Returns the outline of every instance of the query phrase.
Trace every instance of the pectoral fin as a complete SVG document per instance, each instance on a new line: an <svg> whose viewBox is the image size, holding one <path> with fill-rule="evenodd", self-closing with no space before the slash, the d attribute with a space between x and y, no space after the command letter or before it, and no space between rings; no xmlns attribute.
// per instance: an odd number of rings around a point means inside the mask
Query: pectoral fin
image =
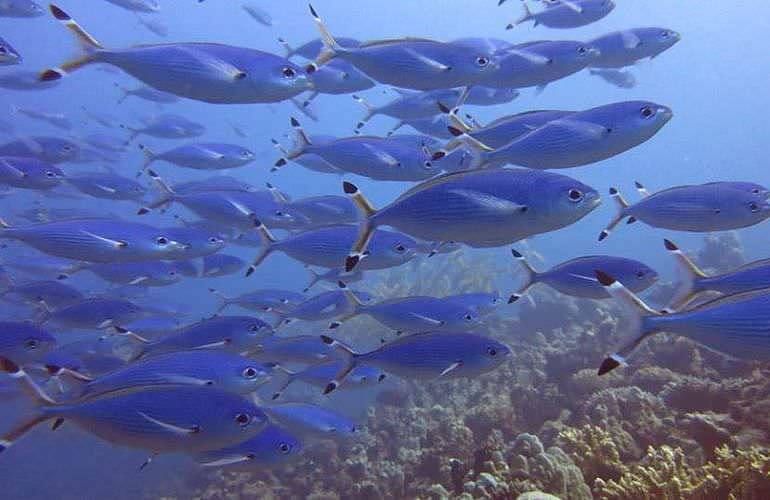
<svg viewBox="0 0 770 500"><path fill-rule="evenodd" d="M560 2L559 3L570 9L576 13L581 14L582 14L584 10L582 6L572 0L560 0Z"/></svg>
<svg viewBox="0 0 770 500"><path fill-rule="evenodd" d="M438 378L444 377L445 376L462 366L462 361L456 361L449 366L444 370L441 373Z"/></svg>
<svg viewBox="0 0 770 500"><path fill-rule="evenodd" d="M425 64L430 67L442 72L447 71L451 69L451 67L440 62L434 59L432 59L412 49L407 49L404 51L420 62Z"/></svg>
<svg viewBox="0 0 770 500"><path fill-rule="evenodd" d="M126 248L129 244L124 241L116 240L100 236L91 232L83 230L82 233L94 238L100 241L108 244L112 246L117 249Z"/></svg>
<svg viewBox="0 0 770 500"><path fill-rule="evenodd" d="M154 418L140 411L137 411L138 414L149 422L157 425L165 430L177 435L184 436L194 434L200 432L200 426L193 426L188 428L177 426Z"/></svg>

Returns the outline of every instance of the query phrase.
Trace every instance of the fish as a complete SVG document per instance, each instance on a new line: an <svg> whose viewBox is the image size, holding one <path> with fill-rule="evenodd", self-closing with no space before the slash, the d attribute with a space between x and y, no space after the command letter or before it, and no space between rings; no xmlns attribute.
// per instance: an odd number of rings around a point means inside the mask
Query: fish
<svg viewBox="0 0 770 500"><path fill-rule="evenodd" d="M24 321L0 321L0 356L9 358L21 364L28 364L42 359L46 353L55 348L57 343L53 335L46 330L30 322Z"/></svg>
<svg viewBox="0 0 770 500"><path fill-rule="evenodd" d="M319 156L311 153L306 153L294 159L293 162L306 168L312 171L324 173L330 173L342 175L343 172ZM313 135L308 138L313 144L318 145L322 143L331 141L337 138L333 136L323 135ZM274 147L279 150L284 158L290 154L289 150L273 138L272 141ZM279 167L274 166L271 170L271 172L277 171ZM281 166L283 167L283 161Z"/></svg>
<svg viewBox="0 0 770 500"><path fill-rule="evenodd" d="M285 314L281 315L283 324L287 324L293 320L316 321L324 320L341 316L348 316L355 313L355 309L352 305L351 301L347 298L345 290L331 290L316 295L309 298L298 304ZM357 303L367 304L372 301L372 297L367 293L359 291L350 291L354 295Z"/></svg>
<svg viewBox="0 0 770 500"><path fill-rule="evenodd" d="M317 437L322 439L335 438L342 439L350 437L359 430L350 419L332 410L309 403L297 402L283 403L264 406L263 409L271 421L285 428L299 436Z"/></svg>
<svg viewBox="0 0 770 500"><path fill-rule="evenodd" d="M287 369L279 364L273 363L273 379L284 379L272 396L273 400L278 399L287 389L293 383L298 381L321 388L325 388L329 380L333 379L342 367L341 362L332 360L312 364L299 371L292 371ZM387 374L378 368L366 365L357 365L346 378L346 384L340 388L368 388L376 386L387 378Z"/></svg>
<svg viewBox="0 0 770 500"><path fill-rule="evenodd" d="M589 74L600 77L607 82L619 88L634 88L636 85L636 77L630 72L611 69L601 69L589 68Z"/></svg>
<svg viewBox="0 0 770 500"><path fill-rule="evenodd" d="M281 252L305 264L333 269L339 268L356 240L359 230L355 225L334 225L306 231L278 241L264 225L260 223L257 227L263 241L262 247L247 271L247 276L252 274L256 269L271 253ZM384 269L401 265L413 259L416 255L417 242L409 236L398 232L378 229L372 231L367 247L360 252L368 251L362 261L360 270Z"/></svg>
<svg viewBox="0 0 770 500"><path fill-rule="evenodd" d="M452 331L472 328L478 324L479 316L477 309L473 307L468 307L460 301L426 296L415 296L401 297L367 304L361 301L357 295L347 288L344 283L340 281L339 285L350 305L349 310L344 319L360 315L367 315L398 334L445 330ZM339 327L343 320L335 320L329 326L330 330Z"/></svg>
<svg viewBox="0 0 770 500"><path fill-rule="evenodd" d="M59 280L34 280L20 283L11 282L0 290L0 297L16 296L31 304L38 304L43 301L50 308L57 309L82 301L85 297L78 289Z"/></svg>
<svg viewBox="0 0 770 500"><path fill-rule="evenodd" d="M624 330L623 338L611 354L602 361L597 374L603 375L620 366L627 364L627 357L647 338L662 332L684 337L708 348L738 359L766 361L770 358L768 337L770 321L770 292L765 289L751 291L721 297L685 311L663 313L654 310L610 275L596 269L596 277L622 309L625 318L620 327Z"/></svg>
<svg viewBox="0 0 770 500"><path fill-rule="evenodd" d="M498 38L484 37L468 37L464 38L456 39L452 41L453 44L460 45L475 49L489 55L493 55L498 52L507 49L512 48L514 44Z"/></svg>
<svg viewBox="0 0 770 500"><path fill-rule="evenodd" d="M200 321L184 327L170 333L159 340L139 346L141 350L135 355L135 359L145 358L178 351L207 350L213 349L239 353L253 350L264 338L272 335L273 331L268 324L257 318L246 316L221 316L217 315Z"/></svg>
<svg viewBox="0 0 770 500"><path fill-rule="evenodd" d="M342 370L328 383L323 392L327 394L339 387L354 368L360 365L369 365L377 367L388 373L407 379L416 380L428 380L473 377L495 369L507 360L512 351L508 346L488 337L462 332L439 332L427 331L398 338L366 353L357 353L341 342L325 335L321 335L322 342L337 351L343 360Z"/></svg>
<svg viewBox="0 0 770 500"><path fill-rule="evenodd" d="M317 144L312 144L298 121L292 117L291 123L296 135L296 144L286 157L278 160L274 166L279 167L306 154L317 155L338 170L356 174L377 180L391 180L410 181L423 180L436 175L432 159L432 153L424 146L418 146L392 137L356 136L338 139Z"/></svg>
<svg viewBox="0 0 770 500"><path fill-rule="evenodd" d="M452 122L452 126L459 130L463 130L474 139L490 148L497 149L502 147L528 133L554 120L565 118L575 113L574 111L558 110L534 110L501 117L484 126L475 128L470 126L457 116L456 111L444 108ZM455 145L449 144L443 148L447 150L452 149Z"/></svg>
<svg viewBox="0 0 770 500"><path fill-rule="evenodd" d="M44 161L29 157L9 156L0 156L0 185L23 189L42 190L49 190L60 185L65 176L63 171L54 165Z"/></svg>
<svg viewBox="0 0 770 500"><path fill-rule="evenodd" d="M271 336L263 338L253 351L248 354L250 358L259 361L278 363L298 363L310 365L336 360L340 357L332 346L320 341L319 337L315 335L298 335L286 337Z"/></svg>
<svg viewBox="0 0 770 500"><path fill-rule="evenodd" d="M81 48L82 54L56 68L44 71L40 76L41 81L55 81L76 70L94 63L104 63L120 68L150 87L182 97L214 104L240 104L276 102L289 99L306 90L312 89L312 85L302 69L286 59L279 56L258 50L215 43L177 43L141 45L119 50L106 49L81 27L66 12L52 4L50 10L54 17L74 34Z"/></svg>
<svg viewBox="0 0 770 500"><path fill-rule="evenodd" d="M145 18L137 14L137 21L143 26L156 35L164 38L168 36L169 32L168 28L164 25L157 21L151 19Z"/></svg>
<svg viewBox="0 0 770 500"><path fill-rule="evenodd" d="M600 56L590 64L592 68L618 69L632 65L645 58L654 58L670 48L681 40L681 34L667 28L651 27L643 27L611 32L586 42L600 51Z"/></svg>
<svg viewBox="0 0 770 500"><path fill-rule="evenodd" d="M537 283L543 283L567 295L584 298L595 299L605 299L610 297L603 286L596 280L594 270L601 269L614 276L629 289L637 293L644 291L657 282L659 276L655 270L640 262L628 258L603 255L592 255L575 258L559 264L544 272L536 272L521 253L513 249L513 256L520 264L525 274L524 282L517 292L510 296L509 303L515 302L532 286Z"/></svg>
<svg viewBox="0 0 770 500"><path fill-rule="evenodd" d="M308 222L307 229L331 225L336 225L348 223L355 223L357 220L357 211L354 205L348 197L333 195L322 195L294 200L288 203L289 207L301 213Z"/></svg>
<svg viewBox="0 0 770 500"><path fill-rule="evenodd" d="M87 262L131 262L173 258L180 250L184 250L184 244L174 240L160 229L148 225L108 218L75 218L51 222L43 222L14 228L0 219L0 239L15 239L49 255Z"/></svg>
<svg viewBox="0 0 770 500"><path fill-rule="evenodd" d="M166 92L147 86L142 86L134 88L124 88L119 86L122 92L121 96L118 100L118 105L128 98L132 96L158 104L167 104L174 103L179 101L179 97L173 94Z"/></svg>
<svg viewBox="0 0 770 500"><path fill-rule="evenodd" d="M72 130L72 122L62 113L53 113L40 111L30 108L22 108L11 104L11 114L22 115L35 120L47 123L63 130Z"/></svg>
<svg viewBox="0 0 770 500"><path fill-rule="evenodd" d="M615 3L611 0L557 0L544 3L545 9L534 14L530 9L526 0L522 4L525 10L524 14L512 24L507 25L506 29L509 30L528 21L532 21L534 26L542 25L550 28L565 29L581 27L595 22L607 16L615 7Z"/></svg>
<svg viewBox="0 0 770 500"><path fill-rule="evenodd" d="M79 302L65 306L61 308L47 312L43 319L44 323L52 323L59 327L64 327L72 329L102 329L123 324L148 314L148 310L139 305L126 300L96 297L83 299Z"/></svg>
<svg viewBox="0 0 770 500"><path fill-rule="evenodd" d="M0 145L0 156L14 156L35 158L44 161L56 164L75 160L78 157L80 149L78 145L69 140L55 137L43 136L32 136L17 139L13 141Z"/></svg>
<svg viewBox="0 0 770 500"><path fill-rule="evenodd" d="M343 182L343 190L353 198L363 217L358 237L345 262L346 271L352 271L363 257L374 229L380 226L388 225L411 236L430 241L450 241L476 247L493 247L505 245L535 235L563 228L583 218L601 203L600 195L592 188L569 177L550 172L526 169L495 169L470 171L447 174L413 187L393 202L379 210L375 209L355 185L349 182Z"/></svg>
<svg viewBox="0 0 770 500"><path fill-rule="evenodd" d="M171 247L164 258L171 260L187 260L199 257L203 257L217 253L225 247L226 243L219 233L211 231L207 229L199 229L195 227L184 227L177 226L171 227L161 228L161 232L167 235L173 241L179 243ZM176 265L177 269L179 269L179 264Z"/></svg>
<svg viewBox="0 0 770 500"><path fill-rule="evenodd" d="M499 69L483 83L493 88L514 88L537 87L540 92L550 83L578 72L589 66L599 55L599 50L584 42L563 40L564 41L535 41L517 45L510 49L504 50L497 54Z"/></svg>
<svg viewBox="0 0 770 500"><path fill-rule="evenodd" d="M176 263L164 261L150 261L146 262L119 262L82 264L74 268L70 275L75 272L84 271L90 272L104 280L110 283L121 285L139 285L148 287L167 286L177 283L182 279L182 275L177 270Z"/></svg>
<svg viewBox="0 0 770 500"><path fill-rule="evenodd" d="M0 36L0 66L15 65L21 64L23 61L23 59L19 52L7 41Z"/></svg>
<svg viewBox="0 0 770 500"><path fill-rule="evenodd" d="M75 391L74 397L79 399L88 398L112 392L140 387L163 386L194 386L215 388L239 394L250 394L269 381L271 370L249 359L223 351L202 350L198 351L183 351L156 356L131 363L108 374L103 375L81 384Z"/></svg>
<svg viewBox="0 0 770 500"><path fill-rule="evenodd" d="M766 197L767 188L757 184L741 183L740 187L731 181L676 186L645 196L635 204L630 205L616 188L610 188L610 193L617 207L617 211L611 222L600 232L599 241L604 240L617 225L625 219L628 224L641 221L653 227L678 231L697 232L722 231L747 227L760 223L770 216L770 203ZM637 181L637 188L646 194L646 189ZM754 186L749 189L745 188L746 184Z"/></svg>
<svg viewBox="0 0 770 500"><path fill-rule="evenodd" d="M255 160L256 156L253 152L244 147L232 144L218 143L196 143L182 146L157 154L147 147L142 145L140 147L144 153L146 158L143 169L157 161L164 161L181 167L202 170L220 170L241 167Z"/></svg>
<svg viewBox="0 0 770 500"><path fill-rule="evenodd" d="M368 76L382 84L409 89L426 90L461 87L483 84L484 79L498 68L493 58L463 46L428 39L412 38L395 39L369 42L355 47L345 47L339 44L329 32L311 4L310 10L325 46L319 57L308 68L309 73L330 60L338 58L348 61Z"/></svg>
<svg viewBox="0 0 770 500"><path fill-rule="evenodd" d="M225 448L203 452L193 457L202 467L219 467L236 468L236 470L263 470L283 463L300 454L303 448L301 442L294 435L274 424L269 425L254 437L241 443Z"/></svg>
<svg viewBox="0 0 770 500"><path fill-rule="evenodd" d="M134 128L123 125L121 126L132 133L127 140L128 143L141 135L147 135L159 138L170 139L194 138L203 135L207 128L202 124L193 121L180 115L167 113L154 116L143 128Z"/></svg>
<svg viewBox="0 0 770 500"><path fill-rule="evenodd" d="M770 288L770 260L764 259L751 262L730 271L724 273L709 275L696 264L671 240L664 240L666 250L675 257L676 261L679 281L666 311L682 311L706 293L717 293L723 296L733 295L759 289Z"/></svg>
<svg viewBox="0 0 770 500"><path fill-rule="evenodd" d="M268 420L264 412L248 399L240 395L218 389L198 387L153 387L107 393L101 396L69 403L56 403L13 361L2 357L0 367L13 378L18 379L38 404L32 415L0 439L0 450L5 451L39 423L54 419L56 428L66 420L108 442L149 451L152 455L143 466L156 454L166 452L182 452L193 453L234 444L253 437L267 425Z"/></svg>
<svg viewBox="0 0 770 500"><path fill-rule="evenodd" d="M307 107L312 100L319 94L340 95L363 91L375 87L376 83L362 72L357 69L349 62L342 60L333 60L313 71L309 76L313 86L313 90L310 96L303 102L303 107Z"/></svg>
<svg viewBox="0 0 770 500"><path fill-rule="evenodd" d="M646 101L626 101L601 106L553 120L523 135L503 146L493 150L469 139L468 144L478 148L477 165L498 165L509 164L535 169L568 168L590 164L614 157L647 141L657 134L672 119L673 113L669 107ZM460 137L469 138L466 132L456 131ZM433 155L440 158L442 151Z"/></svg>
<svg viewBox="0 0 770 500"><path fill-rule="evenodd" d="M306 264L305 266L310 276L307 286L304 288L303 292L307 292L318 283L323 282L337 283L339 281L343 281L347 284L360 281L364 278L364 273L359 269L349 273L346 273L343 267L329 269L319 273Z"/></svg>
<svg viewBox="0 0 770 500"><path fill-rule="evenodd" d="M38 4L31 0L3 0L0 4L0 17L19 18L32 18L44 15L44 9Z"/></svg>
<svg viewBox="0 0 770 500"><path fill-rule="evenodd" d="M144 186L133 179L121 176L115 173L109 172L81 172L83 173L69 174L65 177L65 181L82 193L97 198L111 200L122 200L140 202L143 200L147 192Z"/></svg>
<svg viewBox="0 0 770 500"><path fill-rule="evenodd" d="M233 297L226 297L214 289L209 289L209 291L218 297L222 301L216 313L220 313L228 307L235 306L258 312L269 312L281 315L290 313L295 307L307 299L304 294L287 290L271 289L258 290Z"/></svg>
<svg viewBox="0 0 770 500"><path fill-rule="evenodd" d="M444 300L458 303L463 307L467 307L475 309L478 315L484 316L493 312L502 301L498 293L494 292L489 293L485 292L472 292L468 293L463 293L444 297Z"/></svg>
<svg viewBox="0 0 770 500"><path fill-rule="evenodd" d="M11 90L24 91L36 91L47 90L56 87L61 82L53 81L41 82L38 77L38 73L33 71L21 70L11 72L5 71L0 75L0 88Z"/></svg>
<svg viewBox="0 0 770 500"><path fill-rule="evenodd" d="M234 191L257 192L259 190L250 184L238 178L226 175L216 175L200 180L194 180L183 182L177 182L172 185L172 190L179 194L189 194L198 192L215 191ZM277 202L277 197L273 197Z"/></svg>
<svg viewBox="0 0 770 500"><path fill-rule="evenodd" d="M260 24L264 25L269 27L273 25L273 20L271 15L265 10L258 6L253 2L249 3L242 3L241 7L249 16Z"/></svg>
<svg viewBox="0 0 770 500"><path fill-rule="evenodd" d="M245 261L238 257L230 255L218 253L219 254L208 255L203 258L203 266L200 277L219 277L229 275L238 272L247 265Z"/></svg>
<svg viewBox="0 0 770 500"><path fill-rule="evenodd" d="M117 153L121 153L126 151L126 143L124 139L107 134L99 133L86 135L82 138L84 142L93 147L102 151Z"/></svg>
<svg viewBox="0 0 770 500"><path fill-rule="evenodd" d="M296 57L300 57L309 60L314 60L321 55L324 48L324 42L319 38L315 39L305 43L293 49L285 39L279 37L279 41L286 52L285 57L289 58ZM361 45L361 41L353 38L345 37L336 37L337 42L344 47L353 48Z"/></svg>
<svg viewBox="0 0 770 500"><path fill-rule="evenodd" d="M148 13L156 13L160 11L160 4L155 0L105 0L111 3L130 11Z"/></svg>

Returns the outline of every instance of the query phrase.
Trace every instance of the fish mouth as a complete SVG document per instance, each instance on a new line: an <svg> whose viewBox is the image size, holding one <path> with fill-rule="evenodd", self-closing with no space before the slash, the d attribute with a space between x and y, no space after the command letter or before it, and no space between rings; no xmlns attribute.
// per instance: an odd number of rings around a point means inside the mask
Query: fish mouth
<svg viewBox="0 0 770 500"><path fill-rule="evenodd" d="M599 206L602 202L601 197L598 192L594 191L592 192L586 193L585 198L586 204L589 208L589 210L592 210Z"/></svg>
<svg viewBox="0 0 770 500"><path fill-rule="evenodd" d="M669 108L664 106L659 106L657 109L657 113L667 121L671 119L673 117L673 113L672 109Z"/></svg>

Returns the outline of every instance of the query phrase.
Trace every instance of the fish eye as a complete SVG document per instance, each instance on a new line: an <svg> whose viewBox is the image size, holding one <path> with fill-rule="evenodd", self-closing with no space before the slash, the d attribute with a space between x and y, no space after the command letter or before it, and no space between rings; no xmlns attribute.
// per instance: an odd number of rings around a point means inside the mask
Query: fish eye
<svg viewBox="0 0 770 500"><path fill-rule="evenodd" d="M758 188L754 188L750 191L754 194L758 194L760 193L760 189Z"/></svg>
<svg viewBox="0 0 770 500"><path fill-rule="evenodd" d="M279 210L276 210L274 213L274 215L278 217L282 217L285 216L285 213Z"/></svg>
<svg viewBox="0 0 770 500"><path fill-rule="evenodd" d="M487 349L487 353L491 356L496 356L497 352L497 350L493 347L488 347Z"/></svg>
<svg viewBox="0 0 770 500"><path fill-rule="evenodd" d="M296 72L293 68L289 67L286 67L282 68L281 72L284 77L288 79L292 79L296 77Z"/></svg>
<svg viewBox="0 0 770 500"><path fill-rule="evenodd" d="M286 443L283 443L283 442L279 444L279 448L281 452L285 454L291 451L291 446Z"/></svg>
<svg viewBox="0 0 770 500"><path fill-rule="evenodd" d="M640 270L635 273L635 274L638 279L640 279L644 278L645 274L645 272L641 270Z"/></svg>
<svg viewBox="0 0 770 500"><path fill-rule="evenodd" d="M647 106L646 106L642 108L641 113L644 118L648 118L654 115L654 111L651 107Z"/></svg>
<svg viewBox="0 0 770 500"><path fill-rule="evenodd" d="M61 148L63 152L70 152L72 151L72 147L68 145L65 145Z"/></svg>
<svg viewBox="0 0 770 500"><path fill-rule="evenodd" d="M464 315L464 319L467 321L471 321L473 319L473 315L469 312Z"/></svg>
<svg viewBox="0 0 770 500"><path fill-rule="evenodd" d="M484 67L488 65L489 61L490 60L486 57L484 56L480 56L476 58L476 62L480 67Z"/></svg>
<svg viewBox="0 0 770 500"><path fill-rule="evenodd" d="M424 167L428 169L431 169L432 167L432 162L430 161L425 161L424 163Z"/></svg>
<svg viewBox="0 0 770 500"><path fill-rule="evenodd" d="M35 349L39 346L39 342L37 339L32 338L28 339L27 339L24 343L25 348L30 349Z"/></svg>
<svg viewBox="0 0 770 500"><path fill-rule="evenodd" d="M218 239L220 238L214 237L213 236L208 238L208 242L212 244L218 244L220 240Z"/></svg>
<svg viewBox="0 0 770 500"><path fill-rule="evenodd" d="M261 328L260 325L254 324L253 324L248 327L248 331L254 333L258 332Z"/></svg>
<svg viewBox="0 0 770 500"><path fill-rule="evenodd" d="M671 36L671 32L667 30L665 30L661 32L661 37L665 39L670 37Z"/></svg>
<svg viewBox="0 0 770 500"><path fill-rule="evenodd" d="M400 253L404 252L406 249L406 248L403 244L399 244L395 246L395 250Z"/></svg>
<svg viewBox="0 0 770 500"><path fill-rule="evenodd" d="M6 55L7 53L8 55L8 50L4 47L0 46L0 54Z"/></svg>
<svg viewBox="0 0 770 500"><path fill-rule="evenodd" d="M164 246L168 244L169 242L168 238L167 238L163 236L158 236L155 241L159 245Z"/></svg>
<svg viewBox="0 0 770 500"><path fill-rule="evenodd" d="M249 379L253 379L257 376L258 372L254 367L248 367L243 370L242 374L245 378Z"/></svg>
<svg viewBox="0 0 770 500"><path fill-rule="evenodd" d="M252 155L250 151L244 151L242 152L241 153L241 157L245 158L249 158Z"/></svg>
<svg viewBox="0 0 770 500"><path fill-rule="evenodd" d="M241 426L244 427L249 424L250 420L251 420L249 416L247 414L243 413L240 413L236 414L235 419L236 423Z"/></svg>
<svg viewBox="0 0 770 500"><path fill-rule="evenodd" d="M755 213L759 211L759 205L755 202L751 202L749 205L749 207L752 213Z"/></svg>
<svg viewBox="0 0 770 500"><path fill-rule="evenodd" d="M46 170L44 173L46 177L51 178L57 177L56 176L55 172L50 170Z"/></svg>
<svg viewBox="0 0 770 500"><path fill-rule="evenodd" d="M582 200L584 195L583 194L580 190L574 189L570 189L568 193L569 200L574 202L578 202Z"/></svg>
<svg viewBox="0 0 770 500"><path fill-rule="evenodd" d="M582 46L578 48L578 53L581 55L585 55L588 51L585 47Z"/></svg>

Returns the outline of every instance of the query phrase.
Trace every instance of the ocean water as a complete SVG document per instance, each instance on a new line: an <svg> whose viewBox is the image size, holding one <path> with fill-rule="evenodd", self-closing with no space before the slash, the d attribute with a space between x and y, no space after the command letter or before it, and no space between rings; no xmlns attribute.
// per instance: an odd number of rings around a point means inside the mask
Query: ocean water
<svg viewBox="0 0 770 500"><path fill-rule="evenodd" d="M496 370L464 379L409 380L389 375L381 384L322 395L322 388L295 383L281 400L312 402L346 415L360 429L350 438L300 438L304 449L285 463L241 468L202 468L184 453L161 454L140 471L150 451L107 442L68 421L54 433L42 423L0 455L0 498L12 499L62 498L514 498L533 490L565 498L758 498L770 496L766 363L737 360L674 335L652 338L627 367L600 378L595 371L628 325L614 301L567 297L539 283L515 304L504 304L524 278L509 249L515 245L539 271L579 256L602 254L638 259L656 270L661 279L642 295L655 307L663 307L679 277L661 241L669 237L712 274L767 257L767 223L715 233L670 231L643 224L619 225L605 242L596 237L616 211L607 189L617 186L630 201L638 200L634 180L655 192L674 186L720 181L749 181L770 187L767 158L770 59L765 57L770 9L764 2L622 1L604 18L577 29L553 29L528 23L505 30L524 10L517 0L497 6L495 0L339 1L314 3L333 36L370 40L417 37L446 41L467 37L493 37L515 44L539 40L589 40L607 32L646 26L673 29L683 37L671 50L627 68L637 79L633 89L618 88L584 70L549 84L542 92L526 87L512 103L461 108L482 124L513 113L547 109L582 110L613 102L646 99L672 108L674 117L651 139L610 159L558 171L591 186L601 194L604 203L573 225L516 243L481 249L463 246L454 253L418 257L401 266L371 272L350 287L370 293L378 301L419 294L440 297L463 292L498 292L502 303L471 330L511 346L512 356ZM294 199L331 194L343 196L342 180L356 183L376 207L385 206L417 182L376 181L358 175L317 173L291 163L275 172L270 169L281 156L270 140L291 144L290 118L296 117L310 134L351 137L365 110L348 95L318 95L309 107L319 120L313 122L288 100L267 104L213 104L187 99L162 105L133 97L119 104L122 88L137 88L141 82L109 65L91 65L66 76L54 89L30 91L0 90L0 120L12 124L14 131L0 132L0 144L33 136L57 136L84 146L87 135L99 132L125 141L131 128L163 112L181 115L205 126L205 135L189 139L137 138L108 161L59 163L64 175L108 169L133 179L143 165L139 143L161 152L191 141L240 144L257 154L254 162L223 172L189 169L158 162L153 168L169 183L199 180L224 172L260 190L268 182ZM190 41L224 43L283 55L278 37L295 46L319 37L305 1L252 1L272 16L272 27L259 24L241 8L241 0L159 0L160 12L139 15L167 27L168 37L158 37L139 23L135 13L103 0L59 0L58 4L107 48ZM210 287L229 297L261 289L304 290L308 273L302 264L276 251L246 279L245 269L217 278L187 277L167 288L135 286L123 293L139 304L160 309L181 326L215 315L220 304ZM147 203L96 199L62 185L50 191L11 189L0 194L0 218L18 227L31 223L30 210L40 211L38 220L54 220L70 214L105 215L165 228L198 218L179 204L140 217L136 211ZM0 35L24 56L22 65L0 66L0 77L18 70L36 71L57 66L78 51L71 34L48 13L34 18L0 17ZM396 337L393 331L368 317L357 317L330 331L328 321L295 321L278 332L279 336L332 334L365 353ZM19 241L3 239L0 262L17 283L57 277L48 270L23 271L26 260L47 258ZM4 432L36 411L33 402L2 374L0 428ZM0 303L1 321L41 321L41 307L5 296ZM120 288L83 271L64 281L88 296L101 297ZM106 331L70 329L45 323L60 345L102 336ZM11 110L15 108L67 115L73 126L65 131ZM388 84L357 92L375 105L398 97ZM361 131L368 135L385 135L397 121L377 115ZM228 241L223 252L251 261L258 249ZM112 117L112 127L100 126L83 109ZM250 314L272 322L274 314L230 308L228 314ZM315 286L306 296L338 288L333 282ZM125 359L132 343L119 341L116 352ZM153 183L143 174L136 179L155 195ZM261 402L270 406L271 389L260 390ZM740 468L742 453L751 454L751 467ZM157 340L170 332L168 327L150 335ZM533 11L544 9L540 2L530 1ZM279 240L290 233L277 229Z"/></svg>

